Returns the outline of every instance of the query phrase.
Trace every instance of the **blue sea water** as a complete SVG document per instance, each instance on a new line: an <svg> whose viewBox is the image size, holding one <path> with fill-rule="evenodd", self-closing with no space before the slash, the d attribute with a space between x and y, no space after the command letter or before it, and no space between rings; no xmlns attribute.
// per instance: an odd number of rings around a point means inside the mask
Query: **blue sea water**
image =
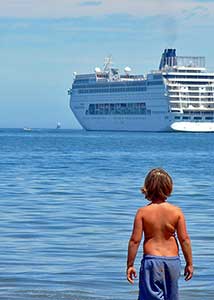
<svg viewBox="0 0 214 300"><path fill-rule="evenodd" d="M214 134L185 133L164 133L92 132L65 130L34 130L30 132L14 129L1 129L0 134L0 283L0 300L7 300L44 300L48 299L85 300L137 300L138 282L133 285L128 284L125 276L127 245L131 233L133 219L137 208L148 203L139 191L148 169L159 166L166 169L174 179L174 191L169 201L182 208L186 216L188 230L192 240L195 274L191 281L185 282L182 275L179 282L181 300L203 299L214 300L214 195ZM138 269L142 253L140 249L135 262Z"/></svg>

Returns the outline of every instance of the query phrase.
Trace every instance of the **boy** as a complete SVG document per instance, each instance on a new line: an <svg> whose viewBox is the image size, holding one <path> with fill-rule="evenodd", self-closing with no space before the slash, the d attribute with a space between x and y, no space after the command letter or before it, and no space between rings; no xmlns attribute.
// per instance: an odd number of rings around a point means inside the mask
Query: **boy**
<svg viewBox="0 0 214 300"><path fill-rule="evenodd" d="M144 232L143 254L144 254L141 264L139 280L139 296L138 300L178 300L178 280L180 273L180 264L178 244L175 235L176 232L186 263L184 272L185 280L190 280L193 275L193 270L191 242L186 229L185 218L180 208L170 204L166 201L172 192L173 184L171 177L162 169L158 168L150 171L146 177L143 188L140 190L151 203L144 207L139 209L136 214L132 233L128 247L127 270L127 280L133 284L137 274L133 264Z"/></svg>

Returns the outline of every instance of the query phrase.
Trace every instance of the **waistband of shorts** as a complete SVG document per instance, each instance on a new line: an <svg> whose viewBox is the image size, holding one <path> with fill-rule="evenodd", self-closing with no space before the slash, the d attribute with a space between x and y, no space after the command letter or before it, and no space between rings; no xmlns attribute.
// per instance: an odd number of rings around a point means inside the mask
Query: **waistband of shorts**
<svg viewBox="0 0 214 300"><path fill-rule="evenodd" d="M169 260L180 260L180 257L178 256L158 256L154 255L144 254L143 257L143 259L154 259L152 260L156 259L161 260L166 260L164 261Z"/></svg>

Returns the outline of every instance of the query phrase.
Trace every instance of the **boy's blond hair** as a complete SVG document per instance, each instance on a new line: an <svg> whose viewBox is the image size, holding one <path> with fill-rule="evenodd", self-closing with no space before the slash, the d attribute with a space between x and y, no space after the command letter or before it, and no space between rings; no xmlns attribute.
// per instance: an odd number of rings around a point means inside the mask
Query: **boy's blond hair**
<svg viewBox="0 0 214 300"><path fill-rule="evenodd" d="M145 198L152 201L155 200L164 200L168 198L171 194L173 187L173 183L172 179L168 173L164 170L161 168L156 168L151 170L148 174L145 179L144 185L141 189L142 193L145 194Z"/></svg>

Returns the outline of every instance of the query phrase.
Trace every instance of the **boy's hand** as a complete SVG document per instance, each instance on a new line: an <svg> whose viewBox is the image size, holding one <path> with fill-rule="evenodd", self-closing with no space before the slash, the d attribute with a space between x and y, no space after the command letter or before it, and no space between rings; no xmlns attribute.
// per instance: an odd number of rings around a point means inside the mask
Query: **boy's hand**
<svg viewBox="0 0 214 300"><path fill-rule="evenodd" d="M187 281L191 279L193 275L193 266L189 265L186 265L185 269L184 270L184 274L186 282Z"/></svg>
<svg viewBox="0 0 214 300"><path fill-rule="evenodd" d="M127 279L129 282L129 283L133 284L134 282L133 276L135 278L137 278L137 274L135 268L133 267L128 267L127 269L126 276L127 274Z"/></svg>

